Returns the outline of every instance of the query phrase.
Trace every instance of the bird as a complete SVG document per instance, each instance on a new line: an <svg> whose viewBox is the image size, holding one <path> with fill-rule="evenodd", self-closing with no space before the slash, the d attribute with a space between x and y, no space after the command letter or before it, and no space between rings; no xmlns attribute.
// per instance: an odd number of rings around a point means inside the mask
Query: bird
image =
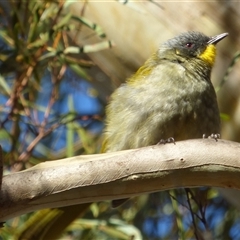
<svg viewBox="0 0 240 240"><path fill-rule="evenodd" d="M211 37L206 36L202 33L194 31L189 31L172 38L163 43L156 52L152 54L148 60L123 84L113 92L106 110L106 124L104 132L104 139L102 147L102 152L113 152L122 150L139 148L157 144L162 140L167 140L172 139L175 141L200 138L211 135L217 137L220 133L220 115L215 91L211 81L211 71L214 65L216 57L216 44L226 37L229 33L224 33ZM127 199L119 199L112 202L112 206L116 207L124 202Z"/></svg>

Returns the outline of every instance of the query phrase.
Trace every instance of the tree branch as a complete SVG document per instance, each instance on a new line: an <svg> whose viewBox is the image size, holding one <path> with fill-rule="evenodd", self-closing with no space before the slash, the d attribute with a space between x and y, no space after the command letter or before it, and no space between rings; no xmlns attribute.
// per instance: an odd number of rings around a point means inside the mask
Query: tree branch
<svg viewBox="0 0 240 240"><path fill-rule="evenodd" d="M0 221L4 221L8 219L28 212L45 208L53 208L97 201L125 198L146 193L181 187L187 187L210 186L232 188L240 189L240 144L233 142L222 140L216 141L212 139L198 139L194 140L182 141L173 144L157 145L139 149L111 153L80 156L54 161L50 161L39 164L27 170L3 176L2 187L0 194Z"/></svg>

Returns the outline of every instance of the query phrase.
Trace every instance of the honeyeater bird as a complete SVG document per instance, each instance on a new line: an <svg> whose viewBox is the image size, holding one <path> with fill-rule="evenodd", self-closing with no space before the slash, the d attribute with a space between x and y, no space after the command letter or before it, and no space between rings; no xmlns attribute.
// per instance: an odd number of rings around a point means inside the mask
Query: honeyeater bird
<svg viewBox="0 0 240 240"><path fill-rule="evenodd" d="M204 134L207 136L220 133L220 116L215 92L210 79L211 71L215 61L216 53L216 44L229 34L225 33L212 37L208 37L201 33L192 31L181 34L163 43L157 51L145 62L143 66L113 93L106 111L106 126L104 135L103 152L110 152L143 147L156 144L162 139L166 139L173 138L175 141L188 139L201 138Z"/></svg>

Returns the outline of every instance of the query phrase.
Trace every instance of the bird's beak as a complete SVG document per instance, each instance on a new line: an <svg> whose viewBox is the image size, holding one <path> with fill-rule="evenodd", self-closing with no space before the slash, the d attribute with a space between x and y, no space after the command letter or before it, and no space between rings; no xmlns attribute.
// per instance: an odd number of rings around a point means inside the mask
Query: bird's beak
<svg viewBox="0 0 240 240"><path fill-rule="evenodd" d="M227 36L228 36L228 33L223 33L216 36L212 37L211 38L207 43L208 45L211 44L216 44Z"/></svg>

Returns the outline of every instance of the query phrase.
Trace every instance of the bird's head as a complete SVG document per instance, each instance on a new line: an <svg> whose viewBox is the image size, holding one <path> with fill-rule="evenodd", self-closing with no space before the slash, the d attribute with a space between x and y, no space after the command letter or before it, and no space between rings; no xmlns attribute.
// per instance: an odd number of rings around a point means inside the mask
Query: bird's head
<svg viewBox="0 0 240 240"><path fill-rule="evenodd" d="M202 61L209 66L212 67L215 61L216 53L216 49L215 45L229 34L225 33L212 37L205 36L204 34L197 32L187 32L166 41L159 49L158 54L159 59L164 59L172 61L176 61L180 63L183 62L188 61L192 59L198 59Z"/></svg>

